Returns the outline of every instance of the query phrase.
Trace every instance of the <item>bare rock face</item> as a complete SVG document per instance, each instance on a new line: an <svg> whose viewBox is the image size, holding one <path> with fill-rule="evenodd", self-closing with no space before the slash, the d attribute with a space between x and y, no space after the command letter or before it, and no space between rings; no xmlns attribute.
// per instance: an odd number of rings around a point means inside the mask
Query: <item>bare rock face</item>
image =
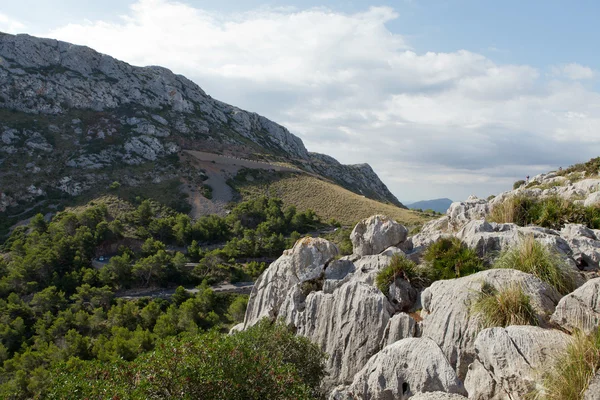
<svg viewBox="0 0 600 400"><path fill-rule="evenodd" d="M383 348L405 338L417 337L418 330L416 321L409 315L405 313L399 313L390 318L385 328L382 339L380 343L380 347Z"/></svg>
<svg viewBox="0 0 600 400"><path fill-rule="evenodd" d="M362 368L369 358L379 351L379 345L385 329L391 315L391 307L381 292L373 286L357 281L349 281L330 294L319 291L310 293L303 302L298 294L291 293L281 309L281 317L285 318L286 322L296 328L297 334L307 337L329 355L327 362L327 371L330 375L324 379L324 387L331 388L337 385L349 383L357 372Z"/></svg>
<svg viewBox="0 0 600 400"><path fill-rule="evenodd" d="M559 302L554 313L551 318L551 321L559 325L563 328L571 332L577 329L581 329L587 334L591 333L594 329L600 327L600 277L589 281L571 293L562 298Z"/></svg>
<svg viewBox="0 0 600 400"><path fill-rule="evenodd" d="M450 229L454 231L458 231L467 223L472 220L485 218L485 217L490 211L490 207L487 200L474 197L470 197L469 199L463 202L455 202L451 204L447 212L449 219L448 224Z"/></svg>
<svg viewBox="0 0 600 400"><path fill-rule="evenodd" d="M285 299L290 289L296 284L319 278L323 273L326 264L334 258L338 252L337 247L332 243L320 238L303 238L297 242L291 250L286 250L280 258L270 265L268 269L257 280L250 296L246 313L244 325L246 328L255 324L265 317L273 319L277 317L281 305Z"/></svg>
<svg viewBox="0 0 600 400"><path fill-rule="evenodd" d="M597 235L600 231L590 229L583 225L579 224L566 224L560 232L560 236L567 242L571 249L573 258L581 269L598 269L600 261L600 242Z"/></svg>
<svg viewBox="0 0 600 400"><path fill-rule="evenodd" d="M536 388L536 383L540 381L540 371L544 370L555 361L555 357L566 349L571 340L570 336L560 331L531 326L510 326L506 328L491 328L481 331L475 341L476 360L470 365L464 385L469 393L469 398L475 400L500 400L521 399Z"/></svg>
<svg viewBox="0 0 600 400"><path fill-rule="evenodd" d="M587 389L584 394L583 400L600 400L600 373L596 373L596 374L590 383Z"/></svg>
<svg viewBox="0 0 600 400"><path fill-rule="evenodd" d="M408 231L404 226L385 216L381 215L375 215L363 220L356 225L352 232L350 237L353 245L353 252L358 255L362 256L378 254L382 252L390 246L396 246L406 240Z"/></svg>
<svg viewBox="0 0 600 400"><path fill-rule="evenodd" d="M530 296L530 301L540 320L545 321L553 311L560 298L560 295L554 288L532 275L509 269L490 269L463 278L448 280L436 281L428 288L423 291L421 298L423 309L420 315L424 318L422 322L422 337L428 337L438 344L450 363L456 369L458 376L462 379L466 378L468 365L475 359L475 353L474 341L479 329L479 321L470 311L471 304L478 294L484 282L499 288L509 284L517 284L521 286L526 294Z"/></svg>
<svg viewBox="0 0 600 400"><path fill-rule="evenodd" d="M425 338L407 338L386 347L368 361L364 368L357 373L352 383L345 391L345 396L339 398L367 400L407 399L418 393L441 391L442 392L467 395L463 385L439 348L433 341Z"/></svg>

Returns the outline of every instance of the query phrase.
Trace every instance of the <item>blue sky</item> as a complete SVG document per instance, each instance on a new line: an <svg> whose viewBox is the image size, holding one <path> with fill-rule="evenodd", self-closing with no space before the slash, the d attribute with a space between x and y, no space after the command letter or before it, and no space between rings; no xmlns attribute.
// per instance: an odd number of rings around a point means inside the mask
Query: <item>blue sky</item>
<svg viewBox="0 0 600 400"><path fill-rule="evenodd" d="M160 64L189 77L216 98L259 113L285 125L304 140L309 150L328 153L346 163L369 162L399 199L409 201L438 197L465 199L470 193L482 196L508 189L514 180L600 155L600 134L599 53L595 50L600 33L600 3L592 1L544 1L406 0L371 2L367 1L182 1L178 3L169 0L103 1L64 0L60 2L22 0L4 5L0 11L0 30L29 33L84 44L136 65Z"/></svg>

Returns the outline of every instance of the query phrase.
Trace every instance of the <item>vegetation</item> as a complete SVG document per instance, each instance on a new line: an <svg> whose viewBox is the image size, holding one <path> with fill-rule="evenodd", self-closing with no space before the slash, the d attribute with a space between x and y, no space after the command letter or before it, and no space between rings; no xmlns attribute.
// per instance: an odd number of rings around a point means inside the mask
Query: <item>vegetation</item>
<svg viewBox="0 0 600 400"><path fill-rule="evenodd" d="M234 295L216 295L207 285L221 281L249 280L259 275L267 265L263 258L277 256L304 232L316 229L322 225L313 211L297 212L294 207L283 208L281 200L261 198L239 204L227 217L209 216L193 221L187 216L149 200L140 201L138 207L112 196L58 214L49 223L39 214L26 225L15 229L0 249L0 362L0 398L19 399L38 397L47 387L54 366L62 362L75 366L78 360L99 360L96 365L108 365L116 360L131 361L153 349L166 338L182 334L195 335L210 329L222 329L243 319L248 298ZM121 291L132 288L179 285L198 286L198 292L193 295L180 286L169 301L160 299L125 300L117 297ZM188 248L187 255L170 248ZM106 256L109 260L99 261L97 256ZM117 383L125 377L117 375Z"/></svg>
<svg viewBox="0 0 600 400"><path fill-rule="evenodd" d="M282 324L271 325L267 320L248 330L231 335L221 335L214 331L198 335L187 335L160 341L154 352L146 354L131 362L119 361L110 363L74 360L60 365L53 371L48 399L70 399L76 392L80 398L180 399L212 399L219 400L274 399L282 400L315 399L320 397L319 385L325 374L324 362L325 356L318 347L304 338L296 336Z"/></svg>
<svg viewBox="0 0 600 400"><path fill-rule="evenodd" d="M581 172L585 174L585 175L589 177L598 175L600 171L600 157L596 157L584 163L576 164L567 168L563 170L558 170L557 174L562 176L569 175L573 173Z"/></svg>
<svg viewBox="0 0 600 400"><path fill-rule="evenodd" d="M442 238L430 245L423 255L428 272L429 277L431 281L443 279L450 279L462 277L478 272L484 269L483 261L473 250L469 248L457 238Z"/></svg>
<svg viewBox="0 0 600 400"><path fill-rule="evenodd" d="M493 327L504 327L512 325L538 325L537 317L530 303L530 298L524 292L521 286L514 284L497 289L488 283L484 283L478 296L471 306L471 312L479 317L481 329Z"/></svg>
<svg viewBox="0 0 600 400"><path fill-rule="evenodd" d="M576 223L583 224L593 229L600 228L600 207L586 207L568 200L557 197L549 197L540 199L523 196L514 196L507 199L502 203L493 208L488 219L491 222L504 223L514 223L520 226L525 226L533 224L552 229L561 229L566 223Z"/></svg>
<svg viewBox="0 0 600 400"><path fill-rule="evenodd" d="M519 245L503 253L497 260L493 266L497 268L507 268L519 270L533 275L554 287L563 295L570 293L575 289L575 281L567 266L558 254L554 253L547 247L541 243L535 240L533 236L528 236L523 239Z"/></svg>
<svg viewBox="0 0 600 400"><path fill-rule="evenodd" d="M398 254L394 254L389 264L378 272L375 282L380 291L385 295L388 295L390 285L398 278L403 279L415 286L426 286L425 282L426 280L416 264L412 261L403 256Z"/></svg>
<svg viewBox="0 0 600 400"><path fill-rule="evenodd" d="M568 347L565 353L558 356L553 367L544 377L542 383L542 389L534 392L529 398L548 400L582 400L591 380L600 369L600 329L587 336L580 332L574 334L572 343Z"/></svg>
<svg viewBox="0 0 600 400"><path fill-rule="evenodd" d="M344 226L353 226L360 220L376 214L384 214L404 225L411 226L425 222L432 218L423 214L376 201L356 194L327 181L305 174L288 173L265 171L241 170L235 178L229 181L230 185L238 191L244 199L251 199L263 196L267 194L282 199L284 206L293 206L300 210L314 209L325 221L333 218L338 221Z"/></svg>
<svg viewBox="0 0 600 400"><path fill-rule="evenodd" d="M525 180L519 180L515 182L514 182L513 186L513 190L515 190L519 188L524 185L526 184Z"/></svg>

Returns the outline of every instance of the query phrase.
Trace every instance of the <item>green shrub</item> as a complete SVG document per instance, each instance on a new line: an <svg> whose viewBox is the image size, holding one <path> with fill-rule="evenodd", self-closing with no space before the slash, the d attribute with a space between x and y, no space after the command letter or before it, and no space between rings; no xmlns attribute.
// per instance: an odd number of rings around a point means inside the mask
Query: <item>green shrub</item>
<svg viewBox="0 0 600 400"><path fill-rule="evenodd" d="M514 284L498 289L488 283L484 283L478 296L471 306L471 312L479 317L481 329L493 327L504 327L512 325L537 325L538 322L535 311L531 305L529 296L525 294L521 286Z"/></svg>
<svg viewBox="0 0 600 400"><path fill-rule="evenodd" d="M491 211L487 219L491 222L504 223L514 223L520 226L525 226L533 224L552 229L561 229L566 223L576 223L583 224L593 229L600 228L600 208L596 207L586 207L556 196L536 199L524 196L514 196L507 199L502 203L494 207Z"/></svg>
<svg viewBox="0 0 600 400"><path fill-rule="evenodd" d="M542 389L533 392L528 398L533 399L558 400L582 400L585 392L589 385L591 380L600 369L600 331L596 330L595 332L587 336L579 332L574 334L572 343L568 347L565 353L559 355L550 371L545 374L542 381Z"/></svg>
<svg viewBox="0 0 600 400"><path fill-rule="evenodd" d="M49 392L46 397L50 399L72 399L75 393L77 398L178 399L213 399L217 400L268 399L314 399L320 396L320 383L325 374L325 354L307 339L295 336L286 326L263 321L249 330L231 335L223 335L214 331L198 335L189 335L166 340L157 345L155 351L143 355L132 362L116 361L110 363L73 361L61 365L53 371Z"/></svg>
<svg viewBox="0 0 600 400"><path fill-rule="evenodd" d="M401 278L416 286L423 286L424 278L419 272L417 265L412 261L399 254L394 254L388 266L379 271L375 280L376 285L383 294L387 296L389 291L389 287L397 278Z"/></svg>
<svg viewBox="0 0 600 400"><path fill-rule="evenodd" d="M569 271L567 266L558 254L553 252L547 247L541 243L535 240L533 236L528 236L523 239L519 245L503 253L497 260L494 265L495 268L507 268L519 270L533 275L554 287L563 295L572 292L575 288L574 278Z"/></svg>
<svg viewBox="0 0 600 400"><path fill-rule="evenodd" d="M576 164L556 173L559 175L568 175L575 172L585 172L586 176L591 176L598 175L600 168L600 157L596 157L584 163Z"/></svg>
<svg viewBox="0 0 600 400"><path fill-rule="evenodd" d="M524 180L519 180L515 182L514 182L513 186L513 190L515 190L519 188L526 183Z"/></svg>
<svg viewBox="0 0 600 400"><path fill-rule="evenodd" d="M423 257L426 263L431 280L450 279L462 277L478 272L484 269L483 262L481 258L477 255L475 251L469 248L457 238L442 238L429 246L425 252Z"/></svg>

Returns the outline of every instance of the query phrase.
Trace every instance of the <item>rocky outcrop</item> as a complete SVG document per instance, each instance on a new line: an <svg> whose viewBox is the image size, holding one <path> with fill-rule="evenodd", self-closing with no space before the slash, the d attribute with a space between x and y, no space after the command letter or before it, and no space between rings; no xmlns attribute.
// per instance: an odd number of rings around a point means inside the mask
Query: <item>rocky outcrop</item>
<svg viewBox="0 0 600 400"><path fill-rule="evenodd" d="M246 328L255 324L265 317L273 319L277 317L281 306L293 286L307 281L319 279L323 274L326 264L336 256L338 251L335 245L323 239L317 238L303 238L297 242L291 250L286 250L282 256L270 266L257 280L250 295L244 323Z"/></svg>
<svg viewBox="0 0 600 400"><path fill-rule="evenodd" d="M409 315L405 313L399 313L390 318L385 328L380 344L380 348L383 348L405 338L417 337L418 331L416 321Z"/></svg>
<svg viewBox="0 0 600 400"><path fill-rule="evenodd" d="M429 392L427 393L421 393L417 394L410 399L413 400L463 400L467 398L457 394L446 393L442 392Z"/></svg>
<svg viewBox="0 0 600 400"><path fill-rule="evenodd" d="M375 215L361 221L355 226L350 236L353 246L353 253L362 256L378 254L391 246L396 246L405 241L408 233L407 229L390 218L380 215Z"/></svg>
<svg viewBox="0 0 600 400"><path fill-rule="evenodd" d="M567 243L570 246L571 256L582 270L594 270L598 269L600 261L600 240L598 240L599 230L592 230L581 224L567 224L560 230L560 235Z"/></svg>
<svg viewBox="0 0 600 400"><path fill-rule="evenodd" d="M596 373L596 374L592 379L587 389L584 394L583 399L584 400L600 400L600 373Z"/></svg>
<svg viewBox="0 0 600 400"><path fill-rule="evenodd" d="M422 327L422 337L428 337L438 344L450 363L456 370L459 377L463 380L467 374L469 364L474 361L475 353L474 340L480 329L479 321L470 311L471 303L480 290L484 282L500 288L510 284L516 284L521 286L526 294L530 296L531 303L540 321L545 321L554 310L556 305L560 299L559 293L552 287L532 275L509 269L493 269L484 271L462 278L435 282L422 293L421 298L423 309L421 314L423 318Z"/></svg>
<svg viewBox="0 0 600 400"><path fill-rule="evenodd" d="M345 398L350 399L371 400L398 399L407 399L418 393L439 391L449 393L466 394L463 385L437 345L431 340L424 338L409 338L394 343L386 347L368 361L364 367L356 375L352 383L345 391Z"/></svg>
<svg viewBox="0 0 600 400"><path fill-rule="evenodd" d="M556 360L556 356L564 352L570 341L570 336L559 331L530 326L510 326L506 328L492 328L481 331L474 342L476 357L475 361L470 365L465 384L470 399L477 400L507 400L524 398L536 388L536 384L540 381L542 372Z"/></svg>
<svg viewBox="0 0 600 400"><path fill-rule="evenodd" d="M551 318L551 321L559 325L563 328L571 332L579 329L588 334L600 326L600 277L589 281L573 292L562 298L558 304L554 313Z"/></svg>

